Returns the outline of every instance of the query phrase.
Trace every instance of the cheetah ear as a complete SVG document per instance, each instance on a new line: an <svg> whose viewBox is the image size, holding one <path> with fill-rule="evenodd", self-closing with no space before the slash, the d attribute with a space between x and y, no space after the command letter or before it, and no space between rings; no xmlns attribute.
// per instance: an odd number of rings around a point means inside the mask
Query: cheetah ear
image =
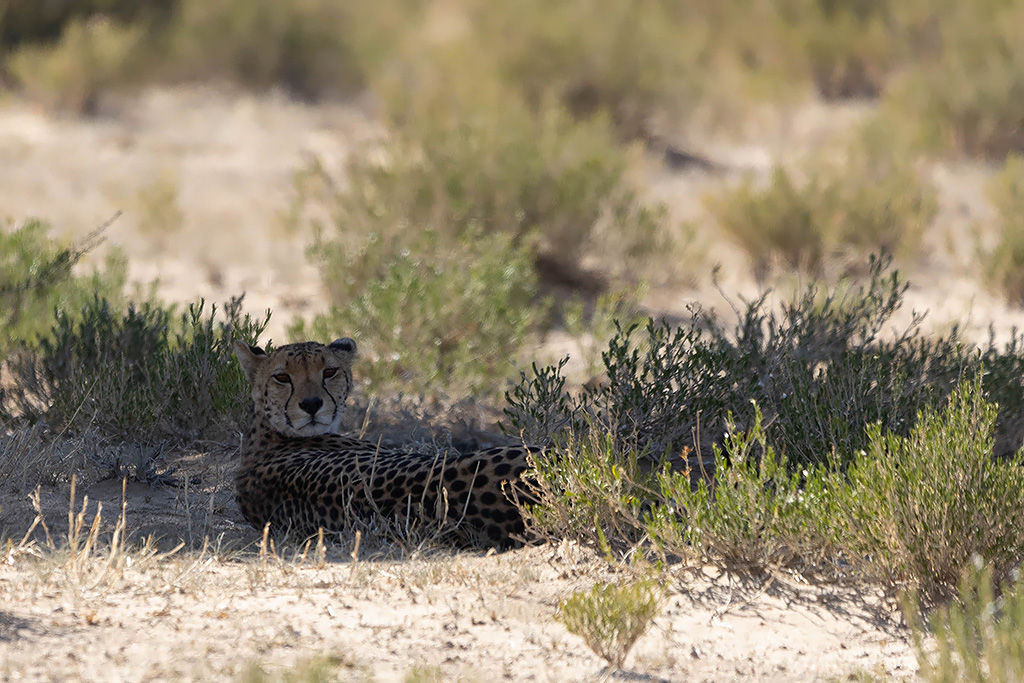
<svg viewBox="0 0 1024 683"><path fill-rule="evenodd" d="M261 363L266 359L267 355L264 350L258 347L250 345L241 340L234 340L233 345L235 354L245 374L248 381L252 384L258 368Z"/></svg>
<svg viewBox="0 0 1024 683"><path fill-rule="evenodd" d="M332 350L343 352L355 355L357 349L356 342L352 339L348 337L342 337L330 343L329 346Z"/></svg>

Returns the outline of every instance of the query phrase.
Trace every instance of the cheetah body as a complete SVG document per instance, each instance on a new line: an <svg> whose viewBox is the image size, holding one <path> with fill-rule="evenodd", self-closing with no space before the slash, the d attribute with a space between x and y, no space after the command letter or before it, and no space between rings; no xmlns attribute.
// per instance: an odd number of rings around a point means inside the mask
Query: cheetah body
<svg viewBox="0 0 1024 683"><path fill-rule="evenodd" d="M234 349L251 385L255 415L243 442L241 461L236 477L236 499L243 516L258 529L269 523L272 528L304 536L347 528L355 518L368 521L378 518L397 525L422 524L452 533L462 544L505 545L525 531L521 513L510 494L528 468L530 455L538 449L523 447L500 447L465 454L431 455L381 447L372 442L337 434L345 402L352 385L351 365L357 348L351 339L342 338L329 345L307 342L282 346L269 354L238 341Z"/></svg>

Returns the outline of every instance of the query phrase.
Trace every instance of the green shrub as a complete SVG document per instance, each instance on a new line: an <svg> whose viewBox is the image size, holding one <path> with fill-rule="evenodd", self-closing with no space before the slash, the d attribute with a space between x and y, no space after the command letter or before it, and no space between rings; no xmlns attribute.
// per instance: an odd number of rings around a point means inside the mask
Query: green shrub
<svg viewBox="0 0 1024 683"><path fill-rule="evenodd" d="M331 218L316 225L318 235L309 256L318 264L335 310L308 328L316 335L339 330L368 337L373 380L406 380L425 387L439 376L480 388L508 371L508 361L527 331L548 323L545 305L537 305L537 287L569 287L597 297L612 277L635 280L648 258L667 254L663 207L642 205L626 178L627 160L601 116L576 124L558 105L532 112L518 96L479 68L477 79L441 80L461 54L437 47L430 63L408 76L413 87L398 86L383 78L378 86L393 132L378 151L352 157L343 188L325 181L319 189L305 177L292 217L320 213ZM292 334L309 334L301 325ZM488 311L501 311L500 321ZM402 303L403 296L419 304Z"/></svg>
<svg viewBox="0 0 1024 683"><path fill-rule="evenodd" d="M246 381L232 355L231 341L238 337L254 343L266 324L241 313L241 298L230 301L219 320L214 309L205 317L202 302L179 315L154 303L131 304L124 314L97 296L76 313L58 310L52 332L35 346L22 346L8 358L8 380L0 391L0 419L8 424L21 421L44 422L55 431L72 434L90 430L103 435L141 443L167 440L188 444L200 438L216 438L238 430L246 418L249 402Z"/></svg>
<svg viewBox="0 0 1024 683"><path fill-rule="evenodd" d="M835 557L835 547L833 543L835 511L831 467L810 467L798 472L768 444L760 413L755 407L754 425L744 434L730 424L722 449L715 447L713 469L697 473L696 484L689 471L678 472L668 468L659 473L659 495L646 520L645 529L654 543L662 552L725 564L729 568L760 574L772 568L798 568L808 574Z"/></svg>
<svg viewBox="0 0 1024 683"><path fill-rule="evenodd" d="M179 236L185 223L185 214L181 207L179 183L175 175L167 172L139 188L132 200L134 212L138 217L138 229L161 245Z"/></svg>
<svg viewBox="0 0 1024 683"><path fill-rule="evenodd" d="M313 253L323 264L327 285L334 301L344 301L353 286L360 290L388 260L372 252L388 254L401 250L410 230L431 230L452 242L476 233L506 235L516 246L528 247L537 261L538 275L560 283L587 275L586 261L595 260L615 275L635 273L648 257L667 253L664 207L643 205L627 179L628 157L613 139L606 120L600 116L577 124L556 104L533 113L515 93L496 81L485 66L472 67L463 61L473 56L438 48L427 63L395 82L387 81L378 86L391 127L391 134L377 154L354 155L346 174L346 187L323 199L331 216ZM347 265L341 275L333 275L341 261Z"/></svg>
<svg viewBox="0 0 1024 683"><path fill-rule="evenodd" d="M922 233L935 216L938 207L936 190L930 185L912 156L876 121L858 133L838 162L822 157L810 161L801 173L776 168L768 187L761 189L749 180L708 200L706 204L727 234L745 250L753 261L756 276L762 281L778 265L820 277L829 261L837 257L858 258L882 250L903 258L919 254Z"/></svg>
<svg viewBox="0 0 1024 683"><path fill-rule="evenodd" d="M634 450L618 451L610 435L592 434L569 441L534 457L533 494L537 502L523 507L532 532L548 538L576 537L601 549L608 558L624 557L649 544L659 555L680 557L689 562L716 562L738 571L760 574L772 568L798 568L809 573L834 558L835 513L830 466L795 471L768 443L759 411L749 432L742 433L730 424L723 448L713 448L713 459L693 459L686 450L654 466Z"/></svg>
<svg viewBox="0 0 1024 683"><path fill-rule="evenodd" d="M176 0L64 0L56 1L24 0L6 0L0 9L0 54L24 45L51 43L57 41L70 23L77 21L85 21L99 17L108 17L124 25L164 18Z"/></svg>
<svg viewBox="0 0 1024 683"><path fill-rule="evenodd" d="M949 596L972 556L980 556L1004 577L1016 564L1024 547L1024 470L1021 456L996 458L993 451L997 407L983 399L981 375L959 384L943 411L925 407L904 436L871 423L864 432L866 449L849 453L844 468L835 442L818 464L799 466L772 444L772 432L755 404L752 425L745 433L729 422L723 447L714 446L712 459L673 455L653 464L636 451L617 446L611 430L595 431L592 423L578 422L554 449L535 458L535 504L524 506L531 528L543 536L580 538L601 548L609 558L627 556L649 544L657 553L695 562L719 562L732 569L760 574L773 568L878 578L890 585L914 585L931 601Z"/></svg>
<svg viewBox="0 0 1024 683"><path fill-rule="evenodd" d="M569 632L581 637L589 648L606 661L614 669L620 668L637 640L650 629L651 625L662 609L662 589L650 580L643 580L628 584L602 583L596 584L588 591L578 592L559 603L557 618Z"/></svg>
<svg viewBox="0 0 1024 683"><path fill-rule="evenodd" d="M239 676L237 680L242 683L330 683L343 680L342 672L349 673L356 667L349 657L324 656L321 655L302 660L289 669L278 672L268 672L258 661L253 661ZM350 680L346 676L344 680Z"/></svg>
<svg viewBox="0 0 1024 683"><path fill-rule="evenodd" d="M283 3L272 0L225 0L217 2L202 0L180 0L174 20L165 37L168 52L165 69L174 77L196 80L228 80L249 88L266 89L279 84L298 97L316 98L325 94L349 92L362 86L366 74L350 39L359 16L348 4L326 0L305 0Z"/></svg>
<svg viewBox="0 0 1024 683"><path fill-rule="evenodd" d="M48 104L78 112L94 111L99 96L111 87L156 81L202 81L227 82L258 90L280 87L303 100L346 94L363 89L368 74L383 66L396 51L407 28L416 25L422 2L418 0L383 0L371 3L340 3L329 0L301 0L284 4L265 0L145 0L76 0L72 2L28 4L15 0L0 21L0 48L10 47L11 55L0 54L0 71L10 74L26 92Z"/></svg>
<svg viewBox="0 0 1024 683"><path fill-rule="evenodd" d="M998 238L991 250L980 250L979 254L983 276L989 285L1004 295L1014 305L1024 305L1024 157L1014 155L1007 159L1002 171L994 177L990 185L990 196L997 213Z"/></svg>
<svg viewBox="0 0 1024 683"><path fill-rule="evenodd" d="M1024 7L1017 3L1000 0L985 0L968 4L936 1L929 12L917 19L920 32L929 39L930 47L909 65L899 82L893 84L885 95L894 117L907 121L917 130L919 138L933 147L970 156L1000 158L1011 152L1024 152L1024 49L1019 38L1024 26Z"/></svg>
<svg viewBox="0 0 1024 683"><path fill-rule="evenodd" d="M571 437L583 438L594 432L610 435L615 452L634 451L656 457L677 454L692 444L697 416L702 414L706 430L717 430L716 414L724 416L737 391L731 385L718 381L712 373L728 372L730 362L726 348L709 339L702 327L703 316L685 327L674 328L649 320L645 329L646 337L637 342L633 335L640 327L620 328L603 355L607 381L585 386L577 395L567 392L562 372L565 363L533 369L533 378L522 372L520 384L507 393L506 430L533 442L564 442Z"/></svg>
<svg viewBox="0 0 1024 683"><path fill-rule="evenodd" d="M897 62L902 44L889 15L892 3L839 0L808 0L800 4L805 15L795 31L796 43L802 50L817 89L825 98L874 97L881 92Z"/></svg>
<svg viewBox="0 0 1024 683"><path fill-rule="evenodd" d="M594 430L614 436L617 451L634 450L655 459L699 447L705 457L726 431L730 412L741 432L753 426L753 400L765 413L767 441L795 467L821 462L834 451L846 458L868 446L863 425L879 421L884 431L907 434L919 409L939 405L963 373L986 367L986 390L1002 404L1000 453L1017 449L1021 420L1016 411L1024 401L1018 377L1023 370L1019 339L1003 350L991 345L980 354L961 341L957 330L932 339L921 332L921 317L915 317L905 330L892 336L890 321L901 306L906 286L884 260L873 260L866 285L840 284L829 291L812 282L804 291L779 307L769 305L767 296L747 303L733 326L699 310L681 327L651 321L644 327L620 328L603 355L606 380L573 393L567 391L562 365L537 367L507 394L505 430L533 441L564 443L568 434L580 437Z"/></svg>
<svg viewBox="0 0 1024 683"><path fill-rule="evenodd" d="M523 513L532 534L553 539L569 537L580 539L599 548L608 556L617 556L646 541L645 518L648 509L658 494L658 480L652 468L645 465L636 451L619 451L610 436L592 433L578 437L569 436L565 442L534 456L534 470L531 494L536 503L523 506Z"/></svg>
<svg viewBox="0 0 1024 683"><path fill-rule="evenodd" d="M25 45L19 48L5 60L7 70L29 96L49 106L81 113L92 113L96 111L99 96L109 88L128 78L144 35L140 27L120 24L105 18L95 18L87 20L75 20L66 25L59 42L54 45Z"/></svg>
<svg viewBox="0 0 1024 683"><path fill-rule="evenodd" d="M609 114L619 134L628 139L648 136L650 118L678 113L694 103L686 98L697 90L695 65L706 39L686 21L687 14L678 3L662 0L644 3L641 8L631 0L574 0L558 3L530 0L513 4L481 2L471 3L472 31L479 50L495 61L500 74L534 106L544 105L554 96L579 120L600 112Z"/></svg>
<svg viewBox="0 0 1024 683"><path fill-rule="evenodd" d="M418 664L410 667L404 676L403 683L443 683L446 679L444 674L439 667Z"/></svg>
<svg viewBox="0 0 1024 683"><path fill-rule="evenodd" d="M950 595L975 556L982 558L1001 577L1017 564L1024 547L1024 464L1020 455L1007 459L996 459L993 453L996 406L984 399L981 378L963 381L952 394L944 411L925 409L907 436L884 432L878 424L868 426L869 446L848 468L849 495L840 502L843 509L841 535L852 557L864 558L868 571L896 584L910 583L930 598Z"/></svg>
<svg viewBox="0 0 1024 683"><path fill-rule="evenodd" d="M606 380L570 393L563 372L567 361L523 373L520 384L506 394L505 431L535 443L554 442L548 454L536 457L535 504L524 506L533 530L541 535L578 537L617 557L650 544L658 553L723 562L734 568L761 571L775 566L848 575L852 567L892 583L914 583L936 598L954 584L967 559L976 553L1005 571L1024 546L1024 469L1016 452L1022 444L1022 338L1017 334L1006 347L965 345L956 330L932 339L920 333L921 316L895 335L889 324L907 287L882 261L874 260L865 286L822 291L814 284L790 302L769 308L764 298L749 303L732 328L700 312L680 328L648 320L646 328L620 328L603 355Z"/></svg>
<svg viewBox="0 0 1024 683"><path fill-rule="evenodd" d="M1024 640L1020 636L1024 629L1024 582L1019 578L1011 585L1005 585L1002 595L997 598L992 568L977 563L966 572L961 582L957 600L934 611L929 620L929 631L934 637L934 648L925 640L928 633L920 620L916 599L905 606L912 628L914 648L920 668L920 677L928 683L1009 683L1024 679Z"/></svg>
<svg viewBox="0 0 1024 683"><path fill-rule="evenodd" d="M38 338L49 335L54 309L75 312L97 295L113 302L119 302L126 279L127 264L124 255L118 250L111 251L102 268L94 267L89 274L75 274L76 266L82 257L100 241L98 232L78 245L67 246L47 236L47 224L37 220L28 220L15 227L9 225L0 229L0 362L4 359L12 346L19 343L34 344Z"/></svg>
<svg viewBox="0 0 1024 683"><path fill-rule="evenodd" d="M536 302L536 281L528 253L502 234L467 236L452 241L430 231L410 235L403 244L388 248L371 240L363 256L335 251L323 271L333 291L343 290L347 295L334 295L335 306L327 313L315 317L310 323L299 321L289 331L290 337L328 339L344 333L360 341L359 375L375 386L401 385L404 389L455 388L491 393L501 386L499 381L514 374L514 363L527 336L545 315L544 307ZM355 258L354 269L373 262L379 270L360 290L356 289L364 281L345 282L349 260L341 261Z"/></svg>

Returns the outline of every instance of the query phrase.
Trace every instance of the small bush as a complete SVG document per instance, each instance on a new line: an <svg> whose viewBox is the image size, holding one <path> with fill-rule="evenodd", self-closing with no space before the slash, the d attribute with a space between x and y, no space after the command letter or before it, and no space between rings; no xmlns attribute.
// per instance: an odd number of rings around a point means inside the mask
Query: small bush
<svg viewBox="0 0 1024 683"><path fill-rule="evenodd" d="M891 22L889 2L871 2L824 0L814 0L803 3L805 14L798 28L793 29L796 44L801 47L818 91L826 98L875 97L882 91L900 55L901 38Z"/></svg>
<svg viewBox="0 0 1024 683"><path fill-rule="evenodd" d="M779 168L773 173L769 186L761 190L748 180L736 188L708 198L707 205L727 234L745 250L753 261L756 276L763 281L775 266L798 270L815 276L822 276L829 261L841 256L858 258L882 250L898 256L912 256L919 252L922 234L937 212L937 195L909 153L894 143L890 134L875 123L866 127L848 148L840 161L812 160L800 174Z"/></svg>
<svg viewBox="0 0 1024 683"><path fill-rule="evenodd" d="M374 381L400 379L426 386L439 376L480 388L505 375L509 359L527 331L551 323L535 294L542 287L570 287L589 297L598 297L610 278L636 279L646 259L667 253L662 207L646 207L626 180L626 157L616 145L603 117L576 124L558 105L532 112L516 94L492 79L484 67L450 81L440 78L456 62L473 71L459 60L461 54L437 47L433 62L412 73L397 86L383 78L379 87L393 133L376 154L354 155L343 186L305 182L291 217L320 213L331 217L315 226L318 234L310 255L319 265L335 311L309 327L316 335L339 329L371 339ZM292 334L308 334L306 326L297 326Z"/></svg>
<svg viewBox="0 0 1024 683"><path fill-rule="evenodd" d="M842 427L840 438L818 446L817 463L799 465L787 456L796 432L788 421L780 432L764 422L755 404L751 426L744 433L729 421L723 446L714 445L711 460L670 452L656 463L617 441L619 431L595 420L608 418L591 404L571 412L577 421L563 423L564 442L535 459L535 504L525 508L532 529L542 535L576 537L597 545L610 557L623 557L649 544L659 553L699 562L710 561L757 574L776 567L849 576L851 569L892 585L914 585L931 601L948 597L971 558L979 555L1002 576L1015 567L1024 546L1024 472L1022 455L998 459L993 452L997 407L983 399L981 372L957 385L944 410L926 407L907 425L896 422L891 432L876 421L863 431L864 450L847 451L864 419L845 415L836 403L825 409ZM542 371L538 381L557 400L566 400L556 372ZM637 444L637 433L625 434L625 444ZM655 381L643 388L654 393L661 384ZM857 383L863 392L870 380ZM862 399L848 394L849 404Z"/></svg>
<svg viewBox="0 0 1024 683"><path fill-rule="evenodd" d="M633 451L620 452L611 437L593 433L575 438L535 456L531 496L538 503L525 505L523 513L533 534L553 539L568 537L581 539L599 548L608 556L625 553L646 541L645 520L647 511L659 493L656 473Z"/></svg>
<svg viewBox="0 0 1024 683"><path fill-rule="evenodd" d="M502 234L465 237L453 243L430 231L411 236L394 251L379 252L381 244L371 242L366 249L374 255L379 272L359 292L356 282L348 283L347 265L355 255L336 252L334 258L347 260L332 269L325 265L325 276L347 295L332 297L338 304L309 323L300 320L288 332L294 338L335 338L343 333L359 339L361 374L374 386L401 385L404 390L443 387L492 392L500 386L500 380L513 375L514 363L526 338L544 316L544 308L535 302L537 284L528 254ZM369 266L355 259L354 268Z"/></svg>
<svg viewBox="0 0 1024 683"><path fill-rule="evenodd" d="M610 435L616 452L634 451L657 457L677 454L694 443L697 416L703 414L708 429L716 429L714 414L725 416L726 406L732 403L733 387L716 381L713 374L729 366L726 348L706 339L697 316L690 325L674 329L649 319L645 330L646 338L636 341L633 336L639 327L619 328L603 356L607 381L584 387L578 395L567 393L562 372L563 364L534 369L533 379L522 373L520 384L507 394L507 431L533 441L552 439L557 442L595 432Z"/></svg>
<svg viewBox="0 0 1024 683"><path fill-rule="evenodd" d="M100 437L93 433L67 438L54 438L42 424L10 429L10 425L5 425L4 433L0 434L0 480L18 490L30 490L38 485L68 484L75 475L81 482L90 465L99 465L98 469L108 478L114 468L103 467L112 463L97 463L96 455L104 452L116 458L118 454L110 453Z"/></svg>
<svg viewBox="0 0 1024 683"><path fill-rule="evenodd" d="M409 668L404 677L403 683L441 683L446 680L444 673L439 667L417 664Z"/></svg>
<svg viewBox="0 0 1024 683"><path fill-rule="evenodd" d="M181 232L185 222L185 216L180 203L179 183L174 175L166 173L139 188L134 198L135 207L138 218L139 230L155 239L162 244L172 239Z"/></svg>
<svg viewBox="0 0 1024 683"><path fill-rule="evenodd" d="M1024 640L1019 636L1024 630L1024 582L1019 579L1011 585L1004 585L1002 595L997 598L995 590L998 580L993 577L992 569L977 562L965 574L960 584L958 598L952 604L935 609L929 620L929 631L934 637L934 649L926 641L926 630L920 619L916 600L911 600L905 608L912 627L914 649L920 666L920 677L928 683L1007 683L1024 680Z"/></svg>
<svg viewBox="0 0 1024 683"><path fill-rule="evenodd" d="M66 25L57 45L26 45L19 48L5 60L7 69L27 94L49 106L79 113L95 113L99 96L113 86L127 79L144 35L143 29L137 26L119 24L106 18L98 17L86 20L75 20Z"/></svg>
<svg viewBox="0 0 1024 683"><path fill-rule="evenodd" d="M1019 306L1024 305L1024 157L1014 155L1008 158L1002 171L993 178L990 187L990 195L997 214L998 240L991 250L983 250L979 254L985 280L996 290L1002 292L1011 303Z"/></svg>
<svg viewBox="0 0 1024 683"><path fill-rule="evenodd" d="M173 23L165 37L168 55L164 67L172 76L192 80L227 80L253 89L266 89L279 84L296 96L310 99L333 93L345 93L361 87L365 76L362 65L350 39L358 16L347 4L324 0L305 0L283 3L272 0L234 0L215 2L200 0L180 0Z"/></svg>
<svg viewBox="0 0 1024 683"><path fill-rule="evenodd" d="M341 672L349 673L351 669L356 668L350 658L330 656L315 656L299 662L290 669L279 672L269 672L257 662L252 662L241 674L238 678L239 683L330 683L342 680Z"/></svg>
<svg viewBox="0 0 1024 683"><path fill-rule="evenodd" d="M46 224L37 220L28 220L13 228L7 226L0 230L0 362L4 359L12 346L21 343L33 344L40 338L49 335L54 309L75 312L97 295L115 303L119 302L126 279L127 265L124 255L118 250L111 251L102 268L93 268L89 274L76 274L76 264L100 241L98 233L76 245L68 246L48 237Z"/></svg>
<svg viewBox="0 0 1024 683"><path fill-rule="evenodd" d="M241 314L241 298L229 303L218 321L215 308L205 317L202 302L179 315L150 302L130 306L124 315L97 297L73 315L58 309L52 332L36 346L22 346L8 359L8 381L0 392L0 420L7 422L44 422L54 430L72 434L88 430L136 442L164 440L187 444L201 438L215 438L238 430L247 416L248 394L245 379L232 357L231 341L238 337L254 343L266 324Z"/></svg>
<svg viewBox="0 0 1024 683"><path fill-rule="evenodd" d="M163 81L227 82L258 91L278 87L299 98L309 100L359 91L364 87L368 73L382 66L395 53L407 28L417 24L421 0L383 0L371 3L340 3L329 0L301 0L284 4L265 0L220 0L208 3L201 0L76 0L57 3L15 2L0 24L0 48L10 47L11 55L0 55L0 73L11 75L29 94L49 104L77 112L94 112L99 95L113 87ZM8 20L25 31L11 30Z"/></svg>
<svg viewBox="0 0 1024 683"><path fill-rule="evenodd" d="M893 315L901 306L906 286L884 260L874 260L865 286L839 285L828 291L814 283L780 307L770 306L766 297L747 303L733 326L696 309L687 324L676 327L650 320L645 327L620 328L603 355L605 380L573 394L567 391L562 365L537 367L507 394L505 430L528 439L564 443L567 435L582 436L594 430L611 435L619 452L634 450L655 459L678 454L685 448L701 449L706 457L725 432L730 412L741 432L752 427L754 419L753 401L765 412L767 441L795 467L823 462L833 451L846 458L868 446L863 425L880 421L883 430L906 434L919 410L939 404L964 372L989 368L985 386L1003 405L1000 453L1011 451L1022 420L1013 412L1024 400L1015 372L1024 371L1017 341L1004 350L991 346L980 355L961 341L955 329L946 336L932 339L922 334L920 316L900 332L889 330Z"/></svg>
<svg viewBox="0 0 1024 683"><path fill-rule="evenodd" d="M834 496L829 492L831 467L808 468L798 472L768 444L759 412L751 429L744 434L731 425L722 448L715 447L712 461L690 458L686 451L654 466L635 451L618 452L610 436L593 434L566 443L534 457L534 496L537 503L525 506L524 514L533 533L550 538L576 537L601 549L608 558L629 556L638 548L651 547L662 556L680 557L687 561L724 563L729 569L760 575L766 570L782 567L810 572L833 558Z"/></svg>
<svg viewBox="0 0 1024 683"><path fill-rule="evenodd" d="M557 3L531 0L514 4L471 3L472 28L479 50L490 54L503 78L519 91L532 106L539 107L555 97L578 119L585 119L600 111L609 114L619 135L629 139L649 136L651 118L678 114L694 104L686 98L698 89L696 63L706 39L686 21L687 15L677 3L661 0L646 3L641 7L629 0L575 0Z"/></svg>
<svg viewBox="0 0 1024 683"><path fill-rule="evenodd" d="M715 447L714 478L710 478L710 471L698 473L696 487L689 471L677 472L667 468L658 474L659 496L647 517L645 528L655 545L664 552L722 563L731 569L758 574L773 568L798 568L807 573L813 572L818 565L834 558L833 531L835 510L828 467L810 467L798 472L768 443L759 411L755 409L754 425L744 434L731 425L722 448Z"/></svg>
<svg viewBox="0 0 1024 683"><path fill-rule="evenodd" d="M1003 158L1007 153L1024 151L1024 49L1019 38L1024 26L1024 8L1017 3L994 0L986 0L968 5L957 3L936 3L927 21L919 22L919 26L932 26L923 32L930 37L930 48L909 65L899 82L893 84L886 94L887 103L895 116L912 123L922 141L935 148L976 157Z"/></svg>
<svg viewBox="0 0 1024 683"><path fill-rule="evenodd" d="M707 205L726 233L740 245L754 261L755 275L760 282L765 280L773 266L777 265L814 274L821 274L830 245L825 226L821 224L814 205L818 198L815 190L798 186L787 171L778 167L773 172L769 187L763 190L757 189L753 182L745 181L736 189L713 198Z"/></svg>
<svg viewBox="0 0 1024 683"><path fill-rule="evenodd" d="M849 575L851 566L893 584L915 583L931 597L942 597L975 552L1005 571L1024 545L1024 474L1020 457L1023 355L1019 335L1007 347L974 348L962 342L956 330L935 339L922 336L919 316L902 332L888 329L906 286L877 259L864 286L821 291L814 284L792 301L770 309L763 299L748 303L733 328L699 312L680 328L648 320L646 328L620 328L603 355L607 380L568 392L564 364L537 368L507 394L505 431L533 442L554 442L549 452L536 458L536 505L525 506L533 530L545 536L576 536L620 557L649 545L662 554L724 562L731 567L759 572L774 566Z"/></svg>
<svg viewBox="0 0 1024 683"><path fill-rule="evenodd" d="M894 583L908 583L920 588L927 598L949 596L974 557L979 556L1002 577L1017 563L1024 546L1024 471L1020 455L1008 460L995 459L993 452L996 406L983 398L981 378L963 381L953 393L944 411L925 409L907 436L883 432L878 424L868 426L869 447L853 461L848 471L849 497L842 501L844 525L841 534L853 557L867 558L868 570Z"/></svg>
<svg viewBox="0 0 1024 683"><path fill-rule="evenodd" d="M312 255L323 264L326 283L334 301L344 301L353 287L358 291L377 274L392 252L402 250L411 231L431 230L450 242L481 233L506 235L514 246L530 249L540 278L560 285L595 279L589 272L592 261L617 276L635 275L651 256L669 256L664 207L643 204L627 179L628 157L612 138L606 119L599 117L577 124L556 104L533 112L485 68L465 65L473 56L439 50L430 63L397 82L387 81L379 87L393 133L377 154L355 155L346 172L346 186L322 199L330 216Z"/></svg>
<svg viewBox="0 0 1024 683"><path fill-rule="evenodd" d="M559 604L557 618L569 632L582 638L589 648L608 663L614 669L620 668L637 640L648 631L662 608L662 593L660 587L648 580L628 584L598 583L588 591L576 593Z"/></svg>
<svg viewBox="0 0 1024 683"><path fill-rule="evenodd" d="M62 0L58 2L41 2L37 0L8 0L4 3L0 25L0 52L5 53L24 45L31 44L51 43L57 41L70 23L100 16L107 16L122 24L131 24L164 17L176 0Z"/></svg>

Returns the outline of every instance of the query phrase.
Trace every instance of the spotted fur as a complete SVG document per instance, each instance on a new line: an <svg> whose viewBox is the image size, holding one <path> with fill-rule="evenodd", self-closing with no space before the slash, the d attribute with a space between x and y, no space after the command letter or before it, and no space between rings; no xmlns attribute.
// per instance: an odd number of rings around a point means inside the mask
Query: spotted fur
<svg viewBox="0 0 1024 683"><path fill-rule="evenodd" d="M304 536L345 528L355 518L370 520L375 516L404 525L410 521L448 530L464 544L506 545L524 531L522 516L508 494L528 467L529 454L538 450L526 447L499 447L465 454L429 455L379 447L375 443L338 434L345 402L352 387L351 365L356 353L356 343L347 337L325 345L313 341L286 345L269 353L236 340L235 351L249 381L254 406L253 421L243 441L241 461L236 478L236 500L244 518L261 530L266 524Z"/></svg>

